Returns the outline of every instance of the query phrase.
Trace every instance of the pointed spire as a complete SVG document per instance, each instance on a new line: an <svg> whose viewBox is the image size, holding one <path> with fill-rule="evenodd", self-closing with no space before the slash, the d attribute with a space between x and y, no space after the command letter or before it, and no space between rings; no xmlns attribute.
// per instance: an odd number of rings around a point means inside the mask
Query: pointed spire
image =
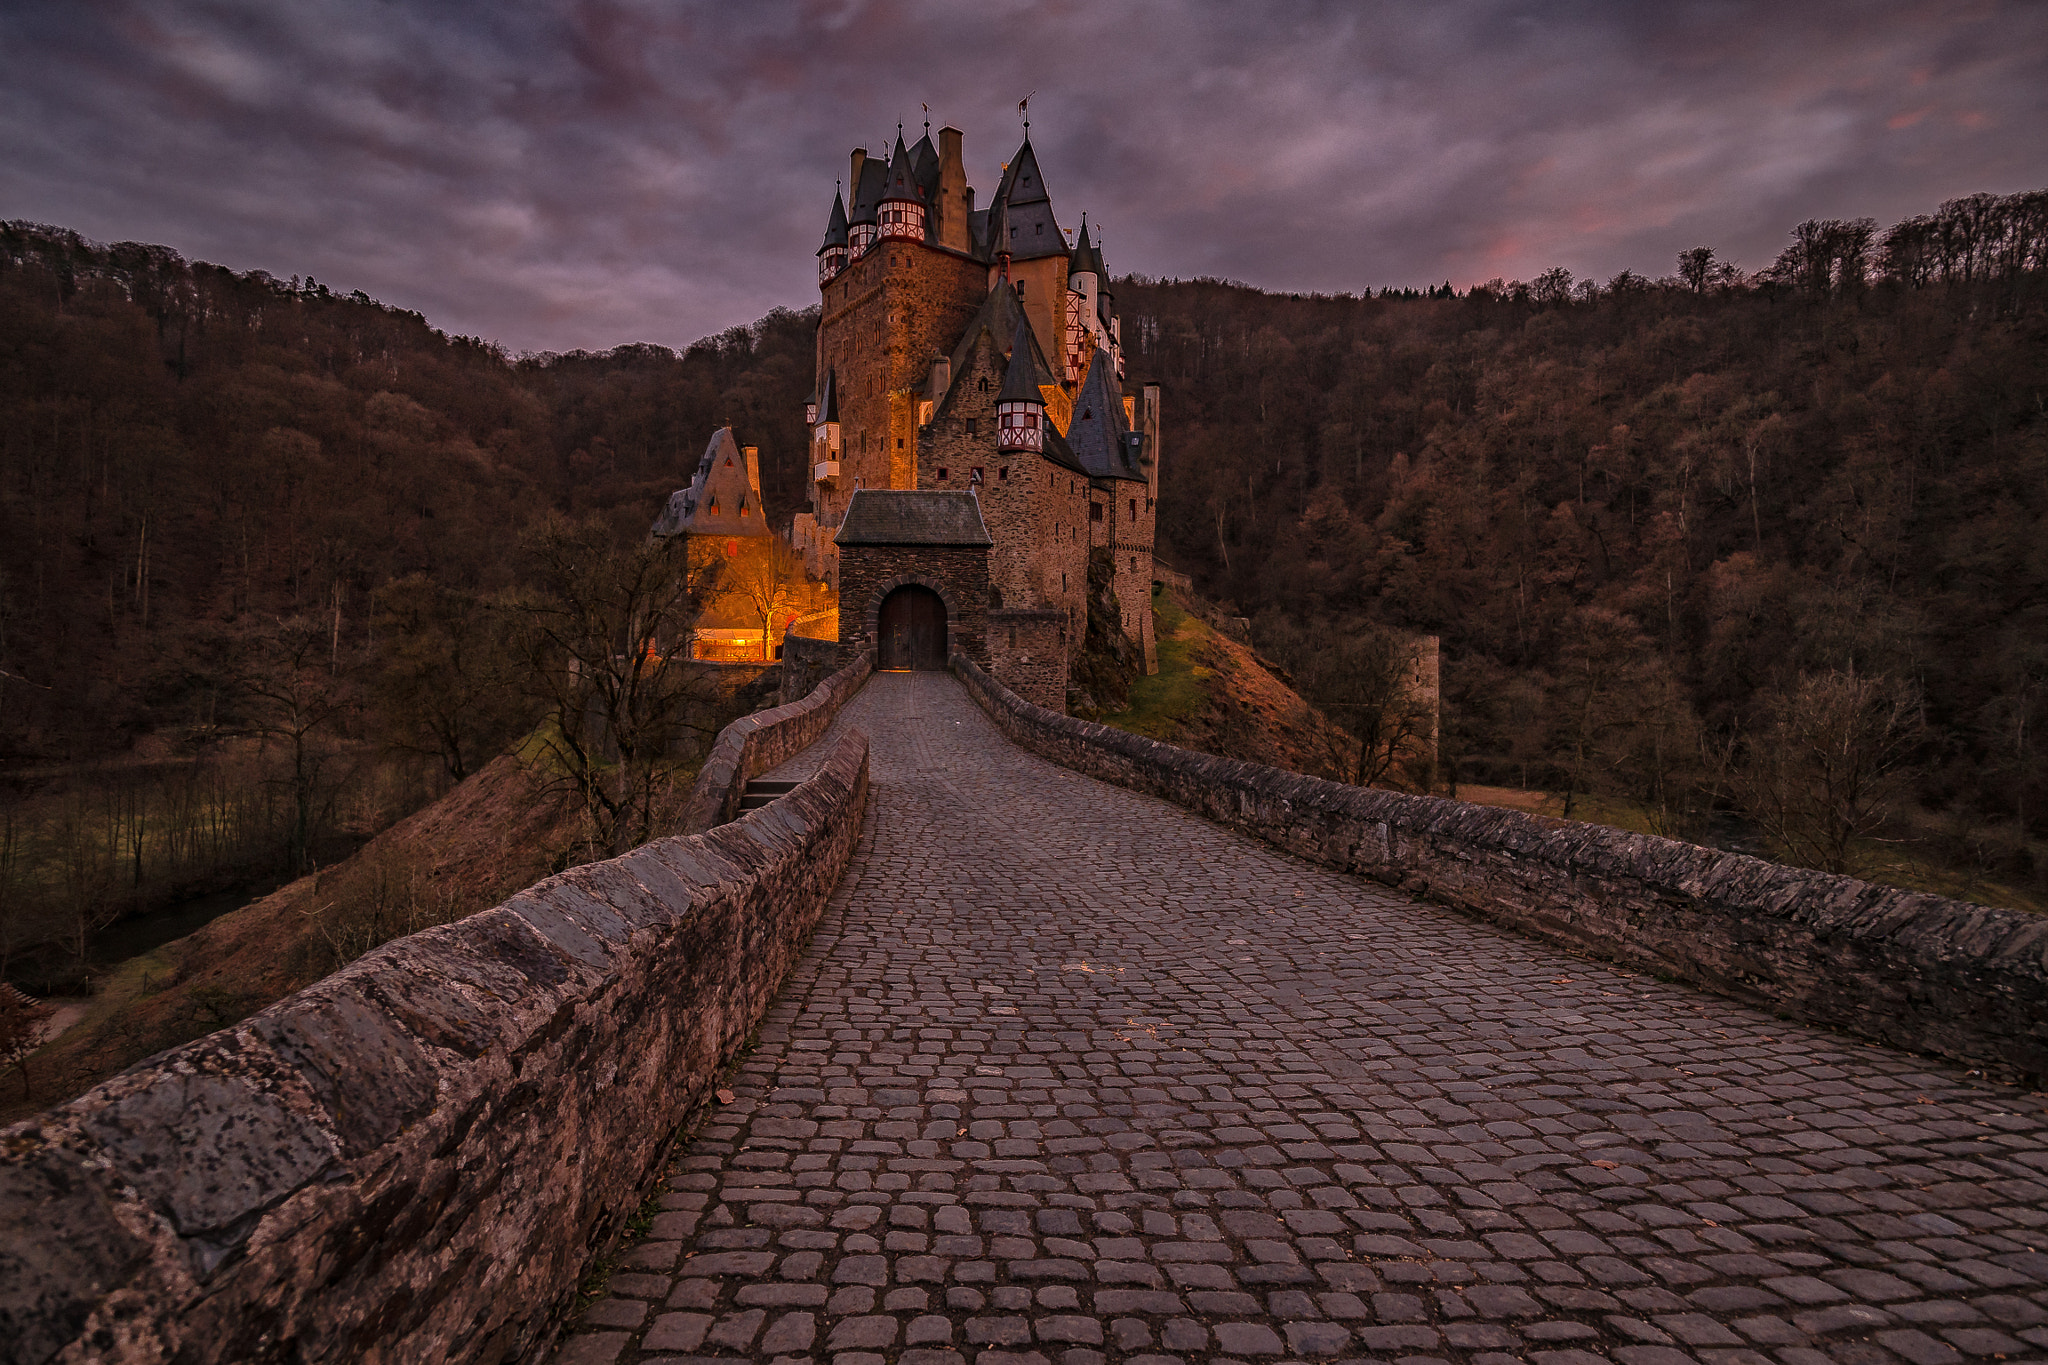
<svg viewBox="0 0 2048 1365"><path fill-rule="evenodd" d="M837 247L842 249L848 245L848 220L839 186L835 183L835 196L823 242L818 253Z"/></svg>
<svg viewBox="0 0 2048 1365"><path fill-rule="evenodd" d="M1003 385L997 399L998 404L1021 403L1044 405L1039 388L1036 364L1033 357L1033 338L1027 316L1020 309L1012 339L1009 360Z"/></svg>
<svg viewBox="0 0 2048 1365"><path fill-rule="evenodd" d="M878 203L901 201L923 203L923 192L910 155L904 143L900 127L887 170L884 188Z"/></svg>
<svg viewBox="0 0 2048 1365"><path fill-rule="evenodd" d="M1092 273L1100 279L1102 272L1101 255L1091 240L1087 219L1085 213L1078 240L1070 256L1069 267L1069 277L1084 273Z"/></svg>

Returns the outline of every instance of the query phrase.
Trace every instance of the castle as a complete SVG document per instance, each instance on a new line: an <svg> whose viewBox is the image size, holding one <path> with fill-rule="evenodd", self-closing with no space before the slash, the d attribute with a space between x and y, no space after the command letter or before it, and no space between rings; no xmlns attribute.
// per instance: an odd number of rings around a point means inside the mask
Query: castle
<svg viewBox="0 0 2048 1365"><path fill-rule="evenodd" d="M965 179L961 132L949 126L907 148L900 131L887 161L853 150L847 194L836 193L817 261L822 308L817 340L816 385L805 414L812 433L809 510L796 515L791 537L808 573L838 590L841 653L876 648L880 667L941 666L949 649L960 649L1042 704L1063 709L1068 659L1085 637L1092 563L1098 591L1113 595L1122 631L1156 671L1151 591L1159 466L1160 387L1152 383L1127 396L1120 330L1107 274L1085 221L1071 246L1058 221L1027 133L984 209Z"/></svg>

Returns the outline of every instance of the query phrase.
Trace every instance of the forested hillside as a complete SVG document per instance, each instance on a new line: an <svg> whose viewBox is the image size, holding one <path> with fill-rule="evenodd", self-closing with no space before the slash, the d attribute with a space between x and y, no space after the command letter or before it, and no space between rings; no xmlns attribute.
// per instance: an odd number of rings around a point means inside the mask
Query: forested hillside
<svg viewBox="0 0 2048 1365"><path fill-rule="evenodd" d="M1353 681L1356 647L1381 627L1442 634L1447 754L1464 780L1623 796L1682 833L1715 806L1744 809L1781 857L1855 867L1842 842L1928 837L2007 876L2038 876L2025 842L2048 832L2048 773L2040 743L2048 700L2048 194L1960 201L1881 235L1867 222L1802 224L1781 259L1752 279L1693 251L1672 280L1574 284L1564 271L1448 297L1329 298L1274 295L1226 282L1118 282L1133 370L1168 389L1161 551L1208 593L1252 615L1260 647L1289 665L1312 698L1341 701Z"/></svg>
<svg viewBox="0 0 2048 1365"><path fill-rule="evenodd" d="M1254 624L1255 644L1347 724L1365 725L1390 631L1442 635L1446 777L1626 802L1658 829L1695 834L1729 811L1779 857L1866 870L1872 840L1902 839L2016 882L2039 880L2048 791L2038 736L2048 712L2048 194L1965 200L1880 234L1869 222L1800 224L1782 258L1753 277L1689 251L1668 280L1536 281L1346 297L1288 297L1225 282L1116 281L1131 376L1167 386L1160 552ZM287 873L320 858L314 825L365 833L478 767L545 709L476 661L518 651L483 605L546 592L576 545L633 546L720 422L761 446L767 496L783 519L802 505L815 312L778 312L675 354L657 347L517 358L368 299L20 223L0 225L0 771L0 967L24 860L39 861L38 896L60 876L85 925L137 887L230 881L270 859ZM72 790L22 825L20 797ZM411 754L404 782L360 759Z"/></svg>
<svg viewBox="0 0 2048 1365"><path fill-rule="evenodd" d="M304 282L186 262L160 246L95 246L66 231L17 223L0 225L0 635L0 760L100 757L152 729L225 723L215 679L222 632L297 613L338 625L337 651L371 643L370 593L390 579L421 572L448 586L486 592L511 585L519 533L545 511L602 514L637 536L689 472L715 426L729 419L761 447L769 496L785 509L801 497L804 449L800 403L810 381L812 319L785 311L699 344L682 357L654 346L513 360L485 341L439 335L421 317Z"/></svg>

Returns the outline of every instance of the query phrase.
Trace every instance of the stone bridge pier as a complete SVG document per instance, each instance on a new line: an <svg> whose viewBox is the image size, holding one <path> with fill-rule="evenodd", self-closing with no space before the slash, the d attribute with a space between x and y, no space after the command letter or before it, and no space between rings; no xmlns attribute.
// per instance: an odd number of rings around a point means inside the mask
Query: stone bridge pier
<svg viewBox="0 0 2048 1365"><path fill-rule="evenodd" d="M1176 1365L1350 1360L1549 1365L1869 1365L2048 1359L2048 1126L2041 1097L1651 978L1589 962L1278 852L1170 805L1057 768L1008 743L950 674L877 674L834 723L869 735L872 791L862 846L716 1115L676 1158L654 1224L555 1355L565 1365L710 1359L848 1365ZM800 774L820 743L775 775Z"/></svg>

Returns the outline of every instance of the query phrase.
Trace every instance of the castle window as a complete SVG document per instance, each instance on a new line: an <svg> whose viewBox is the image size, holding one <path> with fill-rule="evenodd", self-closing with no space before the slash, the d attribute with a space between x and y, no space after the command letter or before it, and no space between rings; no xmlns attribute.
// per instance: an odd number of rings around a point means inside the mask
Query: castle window
<svg viewBox="0 0 2048 1365"><path fill-rule="evenodd" d="M974 466L972 472L973 479L980 482L984 477L984 467L978 466Z"/></svg>
<svg viewBox="0 0 2048 1365"><path fill-rule="evenodd" d="M1083 412L1081 416L1081 420L1088 420L1092 419L1092 409L1084 408Z"/></svg>
<svg viewBox="0 0 2048 1365"><path fill-rule="evenodd" d="M738 558L740 551L740 542L736 539L728 539L725 544L725 553L727 557Z"/></svg>
<svg viewBox="0 0 2048 1365"><path fill-rule="evenodd" d="M1036 225L1036 231L1037 235L1042 235L1044 225L1042 222Z"/></svg>
<svg viewBox="0 0 2048 1365"><path fill-rule="evenodd" d="M982 393L988 392L990 387L990 381L988 377L984 376L978 380L978 391ZM969 418L969 431L972 435L973 425L973 421Z"/></svg>
<svg viewBox="0 0 2048 1365"><path fill-rule="evenodd" d="M724 465L727 469L733 467L733 460L729 457L724 461Z"/></svg>
<svg viewBox="0 0 2048 1365"><path fill-rule="evenodd" d="M965 434L971 437L977 435L977 418L970 417L965 420ZM986 381L984 381L984 389L986 386Z"/></svg>
<svg viewBox="0 0 2048 1365"><path fill-rule="evenodd" d="M1090 518L1091 522L1099 522L1103 520L1103 511L1102 504L1094 503L1090 503Z"/></svg>
<svg viewBox="0 0 2048 1365"><path fill-rule="evenodd" d="M905 444L905 438L898 437L896 441L896 445L899 450L904 448Z"/></svg>
<svg viewBox="0 0 2048 1365"><path fill-rule="evenodd" d="M1007 481L1009 472L1007 467L999 467L999 479L1003 481Z"/></svg>
<svg viewBox="0 0 2048 1365"><path fill-rule="evenodd" d="M948 467L938 467L936 474L939 481L946 481L948 478Z"/></svg>
<svg viewBox="0 0 2048 1365"><path fill-rule="evenodd" d="M1135 520L1138 515L1138 509L1136 499L1132 498L1130 501L1130 515Z"/></svg>
<svg viewBox="0 0 2048 1365"><path fill-rule="evenodd" d="M718 501L714 498L709 502L708 511L711 515L716 515L719 510Z"/></svg>

